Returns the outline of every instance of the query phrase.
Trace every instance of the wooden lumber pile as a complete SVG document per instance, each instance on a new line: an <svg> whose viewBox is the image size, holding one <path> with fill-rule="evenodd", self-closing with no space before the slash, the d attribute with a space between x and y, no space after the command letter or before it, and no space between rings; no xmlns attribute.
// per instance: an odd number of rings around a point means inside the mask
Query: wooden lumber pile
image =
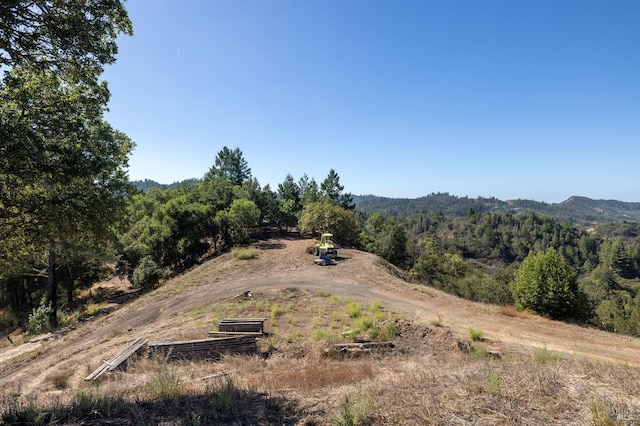
<svg viewBox="0 0 640 426"><path fill-rule="evenodd" d="M267 318L224 318L219 322L218 327L218 331L225 332L236 332L259 333L263 333L264 322L265 322Z"/></svg>
<svg viewBox="0 0 640 426"><path fill-rule="evenodd" d="M112 371L125 368L128 360L130 356L141 351L143 347L149 340L142 338L138 338L132 342L108 361L105 361L101 366L84 379L87 381L95 380L108 371Z"/></svg>
<svg viewBox="0 0 640 426"><path fill-rule="evenodd" d="M241 335L237 336L190 341L147 343L149 355L161 355L166 357L170 360L190 360L213 359L219 359L221 354L226 353L240 354L253 353L257 351L256 337L249 335Z"/></svg>

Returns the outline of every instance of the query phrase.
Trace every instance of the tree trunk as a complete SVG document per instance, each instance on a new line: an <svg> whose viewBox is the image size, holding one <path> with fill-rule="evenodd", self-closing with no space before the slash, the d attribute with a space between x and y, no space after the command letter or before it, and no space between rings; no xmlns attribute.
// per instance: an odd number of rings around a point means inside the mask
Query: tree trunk
<svg viewBox="0 0 640 426"><path fill-rule="evenodd" d="M69 274L69 279L67 289L67 301L70 305L73 301L73 291L74 287L73 282L73 278L72 271L70 266L67 266L67 267Z"/></svg>
<svg viewBox="0 0 640 426"><path fill-rule="evenodd" d="M51 312L49 320L51 326L54 327L58 326L57 319L57 292L58 282L56 274L56 257L55 253L56 249L56 245L55 240L51 239L49 241L48 264L48 275L47 298L48 303L51 308Z"/></svg>
<svg viewBox="0 0 640 426"><path fill-rule="evenodd" d="M29 287L27 278L24 278L23 282L26 299L27 302L29 307L32 308L33 306L33 301L31 293Z"/></svg>

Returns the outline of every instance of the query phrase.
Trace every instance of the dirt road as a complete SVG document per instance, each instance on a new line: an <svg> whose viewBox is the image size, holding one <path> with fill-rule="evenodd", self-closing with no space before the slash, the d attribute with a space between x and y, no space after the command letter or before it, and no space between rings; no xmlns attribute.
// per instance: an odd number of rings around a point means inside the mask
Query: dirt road
<svg viewBox="0 0 640 426"><path fill-rule="evenodd" d="M228 254L212 260L167 283L157 290L141 297L102 317L79 325L65 334L42 336L20 346L4 347L0 353L0 391L27 395L37 392L41 384L63 371L73 372L69 385L74 388L80 385L84 377L135 337L144 336L153 340L170 339L185 323L185 313L243 292L293 287L323 292L368 303L378 301L407 318L427 325L436 320L460 337L467 338L469 327L483 331L489 346L502 352L530 352L535 347L545 347L573 356L640 366L640 339L627 337L535 317L516 317L503 315L498 307L469 302L430 288L407 283L388 272L373 254L347 249L340 250L341 259L333 266L320 267L313 264L313 256L305 253L305 248L311 244L310 240L281 237L258 243L259 255L256 259L241 261Z"/></svg>

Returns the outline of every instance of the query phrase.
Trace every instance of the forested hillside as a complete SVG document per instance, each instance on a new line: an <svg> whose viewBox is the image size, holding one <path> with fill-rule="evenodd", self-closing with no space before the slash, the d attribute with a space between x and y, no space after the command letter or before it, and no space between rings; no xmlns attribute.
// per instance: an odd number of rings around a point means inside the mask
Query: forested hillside
<svg viewBox="0 0 640 426"><path fill-rule="evenodd" d="M196 183L200 181L199 179L191 178L178 182L174 182L170 184L164 184L148 179L132 181L131 184L135 186L135 188L142 191L147 190L152 188L167 189L174 189L184 185L188 186Z"/></svg>
<svg viewBox="0 0 640 426"><path fill-rule="evenodd" d="M630 221L640 221L640 203L623 202L612 200L594 200L584 197L573 196L561 203L547 203L520 199L504 201L493 198L474 198L453 196L447 193L433 193L426 196L413 199L380 197L373 195L362 195L353 197L357 209L368 214L378 212L395 217L405 217L420 213L424 210L440 212L447 216L465 217L471 208L477 213L508 213L515 214L523 212L532 212L551 216L566 222L582 225L611 222Z"/></svg>

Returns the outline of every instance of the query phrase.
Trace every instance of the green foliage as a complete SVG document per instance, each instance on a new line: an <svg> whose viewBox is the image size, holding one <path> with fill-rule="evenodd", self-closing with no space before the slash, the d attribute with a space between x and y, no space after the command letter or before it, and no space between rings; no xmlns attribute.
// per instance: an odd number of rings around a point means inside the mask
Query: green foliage
<svg viewBox="0 0 640 426"><path fill-rule="evenodd" d="M355 333L358 334L362 333L370 329L374 325L373 321L369 316L365 315L361 315L356 317L352 323L352 327Z"/></svg>
<svg viewBox="0 0 640 426"><path fill-rule="evenodd" d="M232 150L225 146L216 156L214 164L204 178L207 179L221 177L227 180L233 185L241 186L246 181L251 178L251 170L248 166L247 162L244 158L241 150L237 147Z"/></svg>
<svg viewBox="0 0 640 426"><path fill-rule="evenodd" d="M250 247L248 248L233 248L232 252L235 258L242 260L248 260L256 258L258 255L258 251L255 249Z"/></svg>
<svg viewBox="0 0 640 426"><path fill-rule="evenodd" d="M408 235L405 227L393 219L383 217L380 213L375 213L366 220L365 232L362 232L359 237L359 243L361 248L379 255L391 263L401 266L407 261L408 257L407 251Z"/></svg>
<svg viewBox="0 0 640 426"><path fill-rule="evenodd" d="M132 276L132 283L137 286L144 289L151 289L158 283L163 276L163 272L149 256L143 258L135 269Z"/></svg>
<svg viewBox="0 0 640 426"><path fill-rule="evenodd" d="M0 33L4 35L0 48L0 64L4 67L24 66L40 70L48 68L54 70L59 74L83 75L88 79L100 74L104 65L114 63L117 50L116 41L119 33L132 34L132 26L124 6L124 0L100 0L88 2L53 2L49 0L37 0L33 1L14 1L0 5Z"/></svg>
<svg viewBox="0 0 640 426"><path fill-rule="evenodd" d="M183 384L176 370L163 361L157 363L157 371L153 373L143 387L144 392L148 399L153 400L165 400L178 397L182 393Z"/></svg>
<svg viewBox="0 0 640 426"><path fill-rule="evenodd" d="M50 318L53 313L53 309L50 304L41 304L38 308L34 308L29 316L26 329L29 334L35 335L43 333L51 330Z"/></svg>
<svg viewBox="0 0 640 426"><path fill-rule="evenodd" d="M345 313L351 318L355 318L359 317L362 313L362 305L358 303L353 301L349 301L345 307Z"/></svg>
<svg viewBox="0 0 640 426"><path fill-rule="evenodd" d="M320 188L321 199L326 203L338 205L344 209L352 210L356 207L353 204L353 196L349 193L343 193L344 186L340 184L340 180L339 176L335 170L331 169L323 182L321 183Z"/></svg>
<svg viewBox="0 0 640 426"><path fill-rule="evenodd" d="M110 93L105 83L98 82L96 74L92 78L79 80L72 77L72 70L62 76L50 70L35 70L25 67L17 67L5 73L0 86L0 138L3 142L0 157L0 235L15 235L11 242L19 242L21 250L7 256L0 254L0 259L10 259L17 262L20 268L13 268L11 274L21 274L39 253L48 251L48 295L52 310L51 323L56 325L58 279L55 272L58 268L59 246L81 245L84 240L104 245L111 239L116 226L122 218L127 198L131 191L126 172L128 156L134 145L127 136L111 127L103 118ZM16 248L2 244L0 252Z"/></svg>
<svg viewBox="0 0 640 426"><path fill-rule="evenodd" d="M312 336L313 340L319 341L323 340L328 342L330 340L331 336L331 331L325 328L314 328L312 332Z"/></svg>
<svg viewBox="0 0 640 426"><path fill-rule="evenodd" d="M558 252L552 248L536 254L530 254L521 265L511 286L512 292L516 306L520 309L529 310L548 317L556 319L577 318L584 318L586 309L586 296L580 291L575 277Z"/></svg>
<svg viewBox="0 0 640 426"><path fill-rule="evenodd" d="M469 326L468 331L468 332L470 340L475 341L483 341L484 339L484 332L481 330L474 329L470 327Z"/></svg>
<svg viewBox="0 0 640 426"><path fill-rule="evenodd" d="M385 341L392 341L398 333L398 329L396 324L395 321L390 321L386 323L385 323L382 330L382 339Z"/></svg>
<svg viewBox="0 0 640 426"><path fill-rule="evenodd" d="M228 218L230 225L233 244L242 244L248 242L249 237L251 234L251 230L255 228L259 225L260 215L260 211L254 202L246 199L233 200L228 213Z"/></svg>
<svg viewBox="0 0 640 426"><path fill-rule="evenodd" d="M303 206L320 201L321 198L320 193L320 189L317 183L314 178L310 178L305 174L298 180L298 186L300 189L300 195L301 203Z"/></svg>
<svg viewBox="0 0 640 426"><path fill-rule="evenodd" d="M328 232L334 234L334 240L343 244L352 245L357 241L358 231L358 222L353 212L342 208L336 205L323 202L315 202L305 206L302 212L299 222L299 227L302 232L314 233L318 232L323 233Z"/></svg>

